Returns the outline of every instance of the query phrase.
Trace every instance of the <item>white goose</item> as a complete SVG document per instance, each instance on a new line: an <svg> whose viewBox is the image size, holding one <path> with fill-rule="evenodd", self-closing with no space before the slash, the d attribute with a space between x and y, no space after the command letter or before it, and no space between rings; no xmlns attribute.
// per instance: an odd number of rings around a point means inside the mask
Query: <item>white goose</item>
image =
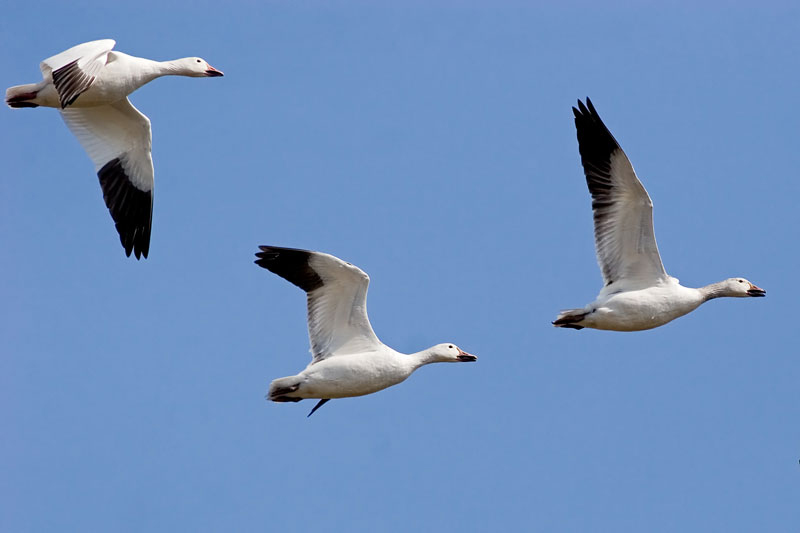
<svg viewBox="0 0 800 533"><path fill-rule="evenodd" d="M588 328L622 331L646 330L660 326L692 311L708 300L719 297L763 297L767 292L743 278L732 278L700 288L681 287L678 280L665 272L658 250L653 229L652 203L648 194L636 175L630 162L587 98L586 105L578 100L578 108L573 108L581 158L588 187L591 194L594 219L596 253L605 284L595 301L583 308L562 311L554 322L554 326L577 329Z"/></svg>
<svg viewBox="0 0 800 533"><path fill-rule="evenodd" d="M418 368L426 364L438 362L463 362L476 361L477 357L465 352L453 344L440 344L413 354L402 354L383 344L374 333L367 315L366 300L369 276L357 267L329 254L288 248L261 246L255 263L282 277L307 292L308 326L312 357L311 363L298 375L275 379L270 385L268 399L277 402L295 402L305 399L320 399L308 416L331 399L360 396L376 392L404 381Z"/></svg>
<svg viewBox="0 0 800 533"><path fill-rule="evenodd" d="M161 76L172 75L195 77L214 77L224 75L202 59L194 57L161 62L132 56L113 50L115 40L105 39L80 44L45 60L39 65L44 79L38 83L12 87L6 90L6 104L13 108L46 106L59 109L63 119L93 161L103 192L105 202L114 221L127 257L133 251L137 259L148 256L151 230L154 175L151 153L151 131L149 119L131 104L127 96L140 87Z"/></svg>

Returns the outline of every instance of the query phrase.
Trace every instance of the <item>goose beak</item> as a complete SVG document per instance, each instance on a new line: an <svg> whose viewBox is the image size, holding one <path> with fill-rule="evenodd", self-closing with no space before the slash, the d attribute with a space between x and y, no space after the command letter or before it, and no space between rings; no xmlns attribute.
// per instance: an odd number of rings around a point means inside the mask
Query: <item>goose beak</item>
<svg viewBox="0 0 800 533"><path fill-rule="evenodd" d="M748 295L752 297L762 297L766 296L766 291L756 286L751 283L750 288L747 292Z"/></svg>
<svg viewBox="0 0 800 533"><path fill-rule="evenodd" d="M477 361L477 356L470 354L459 349L459 353L457 357L458 361L468 362L472 362Z"/></svg>
<svg viewBox="0 0 800 533"><path fill-rule="evenodd" d="M220 71L209 65L207 66L209 67L205 72L206 76L209 77L220 77L224 75L223 72Z"/></svg>

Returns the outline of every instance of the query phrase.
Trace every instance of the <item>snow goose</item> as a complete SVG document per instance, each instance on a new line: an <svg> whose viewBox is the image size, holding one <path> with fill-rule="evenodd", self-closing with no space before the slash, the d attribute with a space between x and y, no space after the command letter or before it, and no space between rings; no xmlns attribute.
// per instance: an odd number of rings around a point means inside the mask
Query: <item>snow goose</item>
<svg viewBox="0 0 800 533"><path fill-rule="evenodd" d="M38 83L12 87L6 90L6 104L13 108L46 106L59 109L66 124L92 159L102 188L104 200L114 221L127 257L133 252L137 259L148 256L151 230L154 175L151 153L151 131L149 119L131 104L127 96L140 87L161 76L172 75L195 77L214 77L224 75L201 58L193 57L161 62L132 56L113 50L115 40L105 39L80 44L45 60L39 65L44 79Z"/></svg>
<svg viewBox="0 0 800 533"><path fill-rule="evenodd" d="M763 297L767 292L743 278L732 278L700 288L681 287L678 280L665 272L655 240L650 197L636 175L630 162L587 98L585 105L579 100L577 109L573 107L580 154L588 187L592 197L596 253L605 284L595 301L583 308L562 311L554 322L554 326L577 329L588 328L622 331L637 331L658 327L692 311L708 300L719 297Z"/></svg>
<svg viewBox="0 0 800 533"><path fill-rule="evenodd" d="M320 399L308 416L331 399L360 396L376 392L404 381L418 368L426 364L438 362L474 362L478 358L449 343L440 344L413 354L402 354L383 344L374 333L367 315L366 302L369 276L357 267L329 254L297 249L260 246L261 252L256 253L256 264L271 271L307 292L308 326L312 357L311 363L297 375L276 379L270 384L268 399L277 402L295 402L305 399Z"/></svg>

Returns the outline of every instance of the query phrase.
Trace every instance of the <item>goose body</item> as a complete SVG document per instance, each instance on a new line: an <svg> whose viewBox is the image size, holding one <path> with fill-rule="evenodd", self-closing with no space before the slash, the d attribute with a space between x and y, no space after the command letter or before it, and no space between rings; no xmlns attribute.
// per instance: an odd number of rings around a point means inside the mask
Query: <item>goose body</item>
<svg viewBox="0 0 800 533"><path fill-rule="evenodd" d="M606 291L602 291L594 301L579 312L586 314L582 320L573 324L596 329L607 329L621 331L634 331L650 329L660 326L694 310L704 301L701 291L697 289L684 287L674 278L670 277L649 287L627 290L622 289Z"/></svg>
<svg viewBox="0 0 800 533"><path fill-rule="evenodd" d="M295 402L305 399L321 399L309 415L330 399L360 396L373 393L403 382L419 367L433 362L466 362L478 360L476 356L469 354L452 344L444 343L413 354L401 353L383 344L374 333L367 315L366 300L369 276L357 267L329 254L297 249L261 246L255 262L299 287L307 293L308 313L308 326L312 357L311 363L299 374L273 380L267 397L274 402Z"/></svg>
<svg viewBox="0 0 800 533"><path fill-rule="evenodd" d="M708 300L719 297L763 297L767 293L744 278L732 278L700 288L691 288L680 285L678 279L668 275L663 266L656 242L653 226L652 202L626 155L598 115L588 97L585 105L580 100L577 108L573 108L581 158L588 187L592 197L595 233L595 248L605 284L595 300L583 308L562 311L553 323L555 326L576 329L589 328L622 331L637 331L658 327L690 312Z"/></svg>
<svg viewBox="0 0 800 533"><path fill-rule="evenodd" d="M376 392L405 381L418 366L418 360L411 356L397 352L386 346L382 346L372 351L341 355L337 358L329 359L310 364L296 376L302 383L301 390L285 395L290 398L340 398L362 396ZM277 387L274 382L270 388L271 396Z"/></svg>
<svg viewBox="0 0 800 533"><path fill-rule="evenodd" d="M148 257L151 231L154 173L151 155L151 121L133 106L127 97L138 88L161 76L176 75L195 77L214 77L223 75L200 58L187 58L161 62L132 56L113 50L116 41L105 39L81 44L44 60L40 65L43 78L39 83L10 87L6 92L6 104L13 108L36 107L51 107L59 110L63 119L93 161L103 192L104 200L115 223L122 244L128 257L133 252L136 258Z"/></svg>

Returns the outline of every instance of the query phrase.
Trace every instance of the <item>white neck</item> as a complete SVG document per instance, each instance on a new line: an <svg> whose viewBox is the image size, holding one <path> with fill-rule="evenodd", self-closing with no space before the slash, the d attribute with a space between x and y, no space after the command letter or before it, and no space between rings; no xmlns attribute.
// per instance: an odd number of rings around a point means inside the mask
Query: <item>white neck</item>
<svg viewBox="0 0 800 533"><path fill-rule="evenodd" d="M186 75L181 67L177 63L178 60L160 61L154 61L150 59L135 57L136 67L136 80L139 86L143 85L159 77L171 75Z"/></svg>
<svg viewBox="0 0 800 533"><path fill-rule="evenodd" d="M726 287L725 286L725 281L714 283L697 289L700 293L704 301L720 297L728 296Z"/></svg>
<svg viewBox="0 0 800 533"><path fill-rule="evenodd" d="M185 75L182 68L177 63L178 60L158 61L148 61L152 67L152 72L154 73L154 77L158 77L168 75Z"/></svg>
<svg viewBox="0 0 800 533"><path fill-rule="evenodd" d="M433 347L411 354L406 355L410 362L412 366L413 370L415 370L418 368L427 364L438 362L432 348Z"/></svg>

